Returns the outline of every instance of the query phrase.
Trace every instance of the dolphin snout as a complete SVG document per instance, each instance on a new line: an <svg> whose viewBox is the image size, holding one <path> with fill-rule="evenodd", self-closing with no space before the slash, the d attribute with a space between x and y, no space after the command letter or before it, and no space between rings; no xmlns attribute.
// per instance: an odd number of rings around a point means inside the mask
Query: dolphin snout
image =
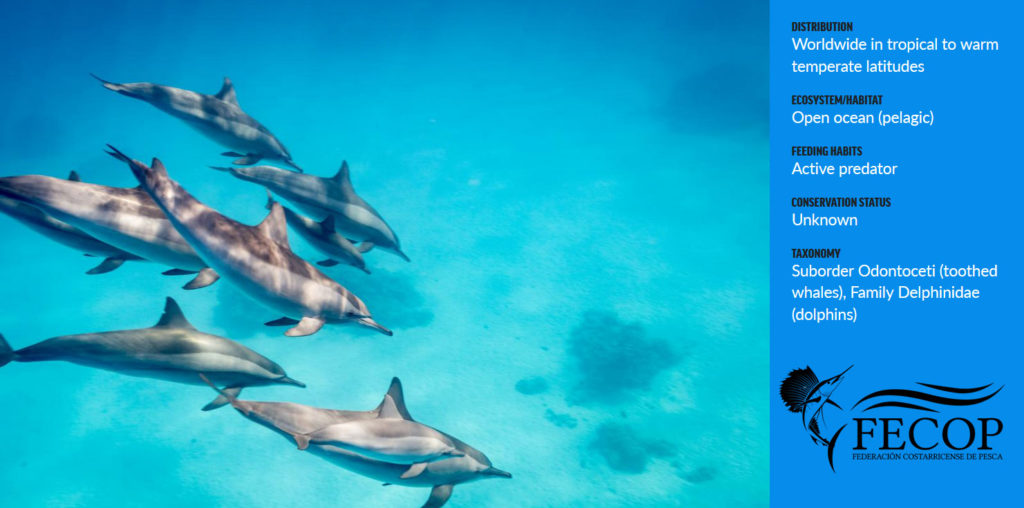
<svg viewBox="0 0 1024 508"><path fill-rule="evenodd" d="M496 476L511 479L513 474L493 467L489 467L481 471L480 474L491 476Z"/></svg>
<svg viewBox="0 0 1024 508"><path fill-rule="evenodd" d="M284 376L278 379L280 383L292 385L302 388L306 388L306 384L300 381L291 378L287 376Z"/></svg>
<svg viewBox="0 0 1024 508"><path fill-rule="evenodd" d="M355 320L355 322L367 327L372 328L388 336L392 336L393 332L389 329L379 324L370 317L363 317Z"/></svg>

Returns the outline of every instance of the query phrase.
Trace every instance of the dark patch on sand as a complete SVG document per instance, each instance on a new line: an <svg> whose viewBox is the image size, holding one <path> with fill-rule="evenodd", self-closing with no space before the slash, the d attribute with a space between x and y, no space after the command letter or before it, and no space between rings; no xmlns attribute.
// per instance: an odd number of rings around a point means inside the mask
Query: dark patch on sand
<svg viewBox="0 0 1024 508"><path fill-rule="evenodd" d="M687 470L679 470L678 475L685 480L693 484L704 483L713 480L717 475L717 470L710 466L700 466L693 469Z"/></svg>
<svg viewBox="0 0 1024 508"><path fill-rule="evenodd" d="M546 392L549 388L548 382L542 377L532 377L519 380L515 385L515 389L519 392L526 395L534 395Z"/></svg>
<svg viewBox="0 0 1024 508"><path fill-rule="evenodd" d="M677 453L675 448L672 444L665 441L648 439L638 435L636 429L628 425L617 423L603 423L596 431L589 447L602 457L613 470L629 474L639 474L644 472L651 458L668 458L673 456Z"/></svg>
<svg viewBox="0 0 1024 508"><path fill-rule="evenodd" d="M584 314L582 322L572 330L569 342L569 353L577 371L578 383L568 402L585 404L600 403L619 403L627 400L632 391L647 389L660 372L673 366L679 361L679 356L667 341L651 338L640 324L622 321L613 314L601 311L590 311Z"/></svg>
<svg viewBox="0 0 1024 508"><path fill-rule="evenodd" d="M548 408L545 413L545 419L546 419L553 424L559 427L572 429L577 427L578 423L577 419L569 414L565 413L558 413Z"/></svg>

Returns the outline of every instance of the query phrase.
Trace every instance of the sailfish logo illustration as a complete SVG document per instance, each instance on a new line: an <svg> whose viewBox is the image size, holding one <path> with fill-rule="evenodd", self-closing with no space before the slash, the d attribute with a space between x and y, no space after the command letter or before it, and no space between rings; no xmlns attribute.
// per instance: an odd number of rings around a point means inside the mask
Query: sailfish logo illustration
<svg viewBox="0 0 1024 508"><path fill-rule="evenodd" d="M790 411L796 413L801 413L804 427L811 437L814 443L824 446L829 446L832 440L822 435L826 428L825 415L825 409L828 404L842 410L841 406L832 400L832 395L844 378L844 375L853 367L852 365L841 373L820 382L810 367L793 370L781 384L780 395Z"/></svg>

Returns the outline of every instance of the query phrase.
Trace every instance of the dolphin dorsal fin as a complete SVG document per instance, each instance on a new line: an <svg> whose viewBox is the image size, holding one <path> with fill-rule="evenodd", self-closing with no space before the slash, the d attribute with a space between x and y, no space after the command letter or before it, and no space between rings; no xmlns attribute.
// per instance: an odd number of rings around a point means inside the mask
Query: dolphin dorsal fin
<svg viewBox="0 0 1024 508"><path fill-rule="evenodd" d="M335 218L333 214L329 216L321 222L321 227L325 233L330 233L336 231Z"/></svg>
<svg viewBox="0 0 1024 508"><path fill-rule="evenodd" d="M354 189L350 177L350 170L347 161L343 161L338 171L331 179L334 182L347 191L354 192Z"/></svg>
<svg viewBox="0 0 1024 508"><path fill-rule="evenodd" d="M163 163L157 158L152 158L151 169L158 173L158 174L167 175L167 170Z"/></svg>
<svg viewBox="0 0 1024 508"><path fill-rule="evenodd" d="M75 170L71 170L67 180L75 182L80 182L81 180L80 176L79 175Z"/></svg>
<svg viewBox="0 0 1024 508"><path fill-rule="evenodd" d="M378 411L378 418L387 418L402 419L403 417L398 410L394 399L389 395L385 395L384 399L381 404Z"/></svg>
<svg viewBox="0 0 1024 508"><path fill-rule="evenodd" d="M411 421L415 421L411 416L406 407L404 400L404 396L402 386L399 379L396 377L392 379L390 387L383 400L377 409L382 416L386 411L390 411L392 406L397 415L392 417L399 417Z"/></svg>
<svg viewBox="0 0 1024 508"><path fill-rule="evenodd" d="M225 77L222 87L215 97L225 102L238 106L238 103L235 91L232 83L228 77Z"/></svg>
<svg viewBox="0 0 1024 508"><path fill-rule="evenodd" d="M159 321L154 327L179 328L196 329L186 318L176 302L172 297L167 297L164 311Z"/></svg>
<svg viewBox="0 0 1024 508"><path fill-rule="evenodd" d="M287 227L286 218L281 204L275 201L270 207L270 212L260 224L255 227L262 234L282 245L290 248L287 231Z"/></svg>

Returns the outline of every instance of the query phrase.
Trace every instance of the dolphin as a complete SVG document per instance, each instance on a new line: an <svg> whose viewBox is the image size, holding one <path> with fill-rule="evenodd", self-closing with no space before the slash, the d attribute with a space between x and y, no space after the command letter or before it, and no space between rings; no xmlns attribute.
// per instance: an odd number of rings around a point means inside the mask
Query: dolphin
<svg viewBox="0 0 1024 508"><path fill-rule="evenodd" d="M221 90L213 96L177 88L150 83L113 83L92 75L106 88L126 96L142 100L181 120L218 144L237 151L226 152L222 155L240 157L232 162L241 165L255 164L262 159L279 160L301 173L302 169L293 162L290 154L284 146L269 130L243 111L240 107L231 81L225 76Z"/></svg>
<svg viewBox="0 0 1024 508"><path fill-rule="evenodd" d="M300 450L308 448L310 442L321 444L328 444L352 451L369 458L391 463L406 464L412 466L407 474L416 475L424 463L432 462L450 457L462 457L464 453L456 449L452 441L436 430L417 422L406 420L396 413L392 414L381 413L377 419L353 421L333 424L308 434L294 435ZM393 408L394 404L384 406Z"/></svg>
<svg viewBox="0 0 1024 508"><path fill-rule="evenodd" d="M156 325L149 328L60 336L14 351L0 335L0 367L10 362L65 361L81 365L117 372L128 375L199 385L204 384L197 374L204 374L212 382L231 388L235 394L244 387L280 384L306 387L303 383L290 378L278 364L235 341L198 331L185 317L177 303L168 296L163 314ZM209 410L228 404L228 399L219 397L203 408Z"/></svg>
<svg viewBox="0 0 1024 508"><path fill-rule="evenodd" d="M140 188L117 188L39 175L0 177L0 194L26 203L65 223L80 229L96 239L139 257L172 267L165 275L199 274L185 286L185 290L205 287L215 282L220 277L203 262L145 191Z"/></svg>
<svg viewBox="0 0 1024 508"><path fill-rule="evenodd" d="M259 184L292 203L315 220L323 220L329 216L335 217L335 229L349 240L365 242L360 246L363 252L375 246L394 253L409 262L408 257L403 253L397 236L379 213L356 193L350 179L348 163L344 160L339 171L331 178L318 177L314 175L298 174L270 166L258 166L238 168L212 167L217 170L225 171L242 180Z"/></svg>
<svg viewBox="0 0 1024 508"><path fill-rule="evenodd" d="M288 224L320 252L328 256L328 258L318 262L319 265L327 267L338 265L340 260L369 274L370 272L366 267L361 248L354 245L347 239L335 231L333 215L318 223L293 211L287 207L282 207ZM267 206L268 210L272 209L275 200L269 196Z"/></svg>
<svg viewBox="0 0 1024 508"><path fill-rule="evenodd" d="M283 313L286 317L266 323L270 325L296 325L284 334L288 336L306 336L317 332L325 324L352 321L392 336L391 331L375 322L366 306L358 297L295 254L288 243L286 222L281 204L275 204L265 219L258 226L249 226L230 219L197 200L168 175L163 164L154 157L151 168L110 147L113 156L128 163L133 173L180 233L196 250L200 257L226 278L242 288L244 292L268 306ZM302 317L297 322L292 316Z"/></svg>
<svg viewBox="0 0 1024 508"><path fill-rule="evenodd" d="M85 273L92 275L106 273L120 267L125 261L144 260L137 256L101 241L93 237L84 231L52 217L39 209L21 201L0 195L0 211L17 220L38 233L66 246L84 253L88 256L104 258L100 264ZM78 174L72 170L69 180L75 181L79 180Z"/></svg>
<svg viewBox="0 0 1024 508"><path fill-rule="evenodd" d="M311 442L306 450L340 467L389 485L432 488L424 508L438 508L445 504L452 494L454 485L490 478L512 478L511 474L496 468L484 454L459 439L438 431L452 442L457 450L465 454L424 464L411 472L409 465L377 460L331 444ZM240 400L234 390L217 390L237 411L250 420L279 433L290 441L297 435L307 434L334 424L371 420L392 416L415 422L405 405L402 385L398 378L394 378L380 406L370 411L350 411L325 409L287 402L264 402Z"/></svg>

